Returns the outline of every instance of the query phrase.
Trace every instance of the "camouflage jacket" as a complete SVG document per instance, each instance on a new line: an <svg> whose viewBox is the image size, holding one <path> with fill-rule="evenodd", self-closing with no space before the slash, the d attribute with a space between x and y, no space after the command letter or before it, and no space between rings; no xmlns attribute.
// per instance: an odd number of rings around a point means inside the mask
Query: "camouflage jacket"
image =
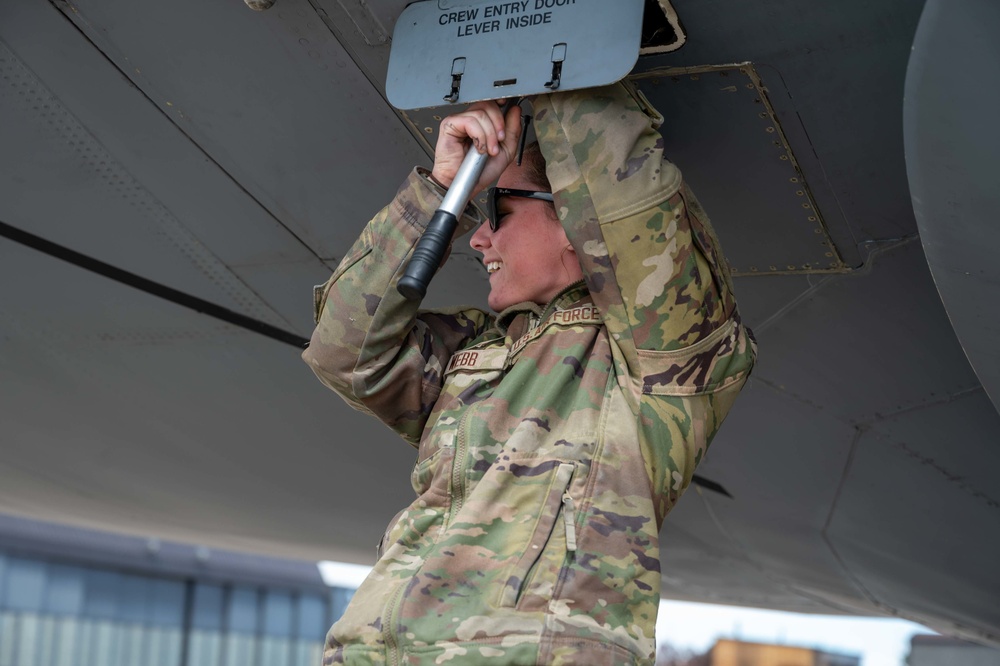
<svg viewBox="0 0 1000 666"><path fill-rule="evenodd" d="M658 532L664 517L678 499L752 368L756 347L737 314L728 268L706 217L673 165L663 159L661 138L652 125L657 113L616 86L598 91L556 94L535 99L536 127L560 218L583 266L586 282L570 286L545 307L523 304L495 316L474 308L423 312L397 294L395 284L424 225L440 201L440 193L416 171L371 223L317 297L318 325L304 357L321 380L357 408L377 417L419 450L411 481L417 497L389 528L383 554L329 635L324 664L509 664L612 665L652 663L661 574Z"/></svg>

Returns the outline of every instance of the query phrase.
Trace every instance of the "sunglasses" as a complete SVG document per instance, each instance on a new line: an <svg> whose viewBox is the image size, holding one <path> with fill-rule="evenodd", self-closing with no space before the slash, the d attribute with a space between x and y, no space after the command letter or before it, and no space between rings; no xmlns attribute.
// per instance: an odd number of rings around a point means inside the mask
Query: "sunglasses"
<svg viewBox="0 0 1000 666"><path fill-rule="evenodd" d="M506 197L514 197L540 200L550 202L555 202L552 193L547 192L496 187L492 187L487 190L487 212L491 230L496 233L500 225L500 215L498 209L501 198Z"/></svg>

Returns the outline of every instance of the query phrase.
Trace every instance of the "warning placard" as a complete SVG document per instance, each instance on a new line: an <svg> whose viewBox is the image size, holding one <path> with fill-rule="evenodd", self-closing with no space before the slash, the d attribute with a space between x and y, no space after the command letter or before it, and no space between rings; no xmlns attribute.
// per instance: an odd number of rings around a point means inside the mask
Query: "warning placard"
<svg viewBox="0 0 1000 666"><path fill-rule="evenodd" d="M520 1L491 4L457 11L442 11L438 19L440 25L457 24L455 36L459 38L491 32L498 32L504 30L513 30L551 24L553 20L553 15L563 8L575 5L577 0L520 0Z"/></svg>
<svg viewBox="0 0 1000 666"><path fill-rule="evenodd" d="M644 0L427 0L407 6L396 22L386 86L389 101L399 109L411 109L604 85L625 77L633 67L638 56Z"/></svg>

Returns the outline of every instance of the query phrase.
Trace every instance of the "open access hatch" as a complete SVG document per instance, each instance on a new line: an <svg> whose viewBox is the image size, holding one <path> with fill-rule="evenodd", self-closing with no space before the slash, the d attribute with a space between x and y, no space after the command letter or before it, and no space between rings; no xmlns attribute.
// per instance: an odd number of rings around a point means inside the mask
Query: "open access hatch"
<svg viewBox="0 0 1000 666"><path fill-rule="evenodd" d="M390 103L400 109L414 109L607 85L626 77L636 63L639 53L645 2L641 0L426 0L409 5L396 21L385 89Z"/></svg>

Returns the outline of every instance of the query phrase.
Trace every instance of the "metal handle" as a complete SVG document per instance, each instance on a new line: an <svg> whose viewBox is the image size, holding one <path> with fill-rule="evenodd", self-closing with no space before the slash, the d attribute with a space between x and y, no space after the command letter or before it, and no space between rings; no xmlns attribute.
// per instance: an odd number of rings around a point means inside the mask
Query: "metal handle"
<svg viewBox="0 0 1000 666"><path fill-rule="evenodd" d="M449 189L416 246L409 262L397 285L398 292L409 300L419 300L425 296L428 285L440 265L454 233L458 220L463 213L490 157L488 153L481 153L470 147ZM521 100L517 98L508 101L501 110L505 119L509 109Z"/></svg>
<svg viewBox="0 0 1000 666"><path fill-rule="evenodd" d="M451 240L459 219L463 212L481 175L489 156L470 148L450 188L417 244L403 275L396 286L399 293L409 300L419 300L425 296L428 285L439 267Z"/></svg>

